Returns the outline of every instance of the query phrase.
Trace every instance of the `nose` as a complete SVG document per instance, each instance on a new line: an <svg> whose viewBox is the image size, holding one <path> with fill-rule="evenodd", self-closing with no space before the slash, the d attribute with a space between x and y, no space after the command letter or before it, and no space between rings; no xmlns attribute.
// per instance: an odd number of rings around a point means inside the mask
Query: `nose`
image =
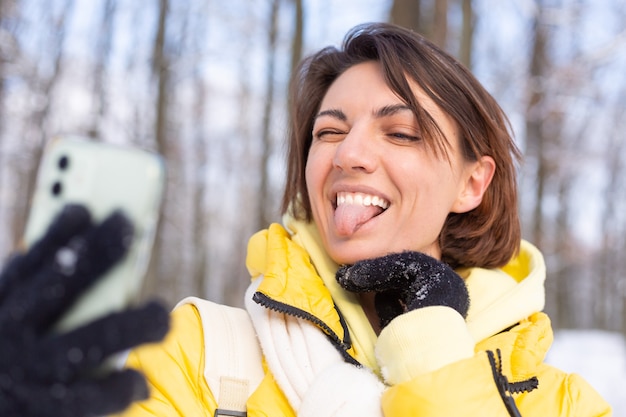
<svg viewBox="0 0 626 417"><path fill-rule="evenodd" d="M347 172L351 171L372 172L375 170L377 162L377 156L375 138L373 134L365 129L357 129L353 127L338 145L333 158L333 166L338 169Z"/></svg>

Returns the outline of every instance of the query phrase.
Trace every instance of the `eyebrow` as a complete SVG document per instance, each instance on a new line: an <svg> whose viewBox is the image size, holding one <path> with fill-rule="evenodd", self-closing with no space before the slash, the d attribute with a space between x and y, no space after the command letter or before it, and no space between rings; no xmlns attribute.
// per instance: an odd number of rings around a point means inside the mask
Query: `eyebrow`
<svg viewBox="0 0 626 417"><path fill-rule="evenodd" d="M396 104L384 106L374 112L374 116L377 118L381 118L386 117L405 111L411 111L410 107L404 104ZM342 121L346 121L347 117L343 111L339 109L329 109L319 112L315 117L315 119L325 116L329 116L337 119Z"/></svg>
<svg viewBox="0 0 626 417"><path fill-rule="evenodd" d="M336 109L328 109L330 110L325 110L318 113L315 117L315 119L325 116L329 116L338 119L342 121L346 121L347 119L346 115L345 114L342 110Z"/></svg>
<svg viewBox="0 0 626 417"><path fill-rule="evenodd" d="M405 111L412 111L407 105L403 104L396 104L394 105L388 105L381 108L374 112L375 117L380 118L389 116Z"/></svg>

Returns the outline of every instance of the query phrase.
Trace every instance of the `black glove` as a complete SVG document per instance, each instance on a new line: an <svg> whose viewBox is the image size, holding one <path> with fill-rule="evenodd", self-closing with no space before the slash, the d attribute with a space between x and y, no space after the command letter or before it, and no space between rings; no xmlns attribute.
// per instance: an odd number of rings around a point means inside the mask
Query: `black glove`
<svg viewBox="0 0 626 417"><path fill-rule="evenodd" d="M380 320L381 329L385 327L392 319L403 313L423 307L438 305L453 307L465 318L469 307L469 295L463 279L446 264L420 252L406 251L399 253L394 253L377 258L359 261L354 264L340 267L336 274L336 279L343 288L352 292L376 292L375 299L375 307Z"/></svg>
<svg viewBox="0 0 626 417"><path fill-rule="evenodd" d="M147 388L143 376L134 370L115 370L103 371L102 364L107 357L140 344L162 340L169 327L169 315L166 309L154 301L142 307L108 315L66 333L51 332L51 327L72 304L78 296L124 256L130 243L133 231L131 223L120 213L114 213L100 224L94 225L87 210L83 206L69 205L55 219L42 239L37 242L25 253L15 255L8 263L0 275L0 415L4 417L82 417L103 415L121 411L133 401L147 397Z"/></svg>

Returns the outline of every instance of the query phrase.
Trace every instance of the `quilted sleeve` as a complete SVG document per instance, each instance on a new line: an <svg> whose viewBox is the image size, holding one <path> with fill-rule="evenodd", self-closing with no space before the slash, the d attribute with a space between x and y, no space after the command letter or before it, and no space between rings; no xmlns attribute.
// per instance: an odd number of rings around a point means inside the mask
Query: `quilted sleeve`
<svg viewBox="0 0 626 417"><path fill-rule="evenodd" d="M397 317L381 332L376 348L376 355L386 382L390 386L382 395L382 406L384 415L388 417L405 416L409 415L424 417L464 415L462 416L475 416L510 417L494 381L492 368L486 353L474 354L474 343L462 316L450 307L434 306L416 310Z"/></svg>
<svg viewBox="0 0 626 417"><path fill-rule="evenodd" d="M200 317L194 305L186 304L172 311L172 328L163 342L138 348L131 352L127 361L127 366L137 369L145 375L150 391L150 399L136 403L123 413L122 417L139 417L156 416L160 417L213 416L216 402L203 376L204 362L203 336Z"/></svg>

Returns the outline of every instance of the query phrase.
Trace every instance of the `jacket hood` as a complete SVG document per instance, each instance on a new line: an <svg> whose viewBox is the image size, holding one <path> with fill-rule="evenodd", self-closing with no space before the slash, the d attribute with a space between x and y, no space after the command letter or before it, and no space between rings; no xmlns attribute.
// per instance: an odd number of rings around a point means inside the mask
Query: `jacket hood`
<svg viewBox="0 0 626 417"><path fill-rule="evenodd" d="M480 341L495 334L542 310L545 304L545 292L544 285L546 272L543 257L539 250L528 242L523 240L518 254L506 265L502 268L493 269L475 268L465 268L457 271L466 281L470 297L470 307L466 321L470 332L476 342Z"/></svg>

